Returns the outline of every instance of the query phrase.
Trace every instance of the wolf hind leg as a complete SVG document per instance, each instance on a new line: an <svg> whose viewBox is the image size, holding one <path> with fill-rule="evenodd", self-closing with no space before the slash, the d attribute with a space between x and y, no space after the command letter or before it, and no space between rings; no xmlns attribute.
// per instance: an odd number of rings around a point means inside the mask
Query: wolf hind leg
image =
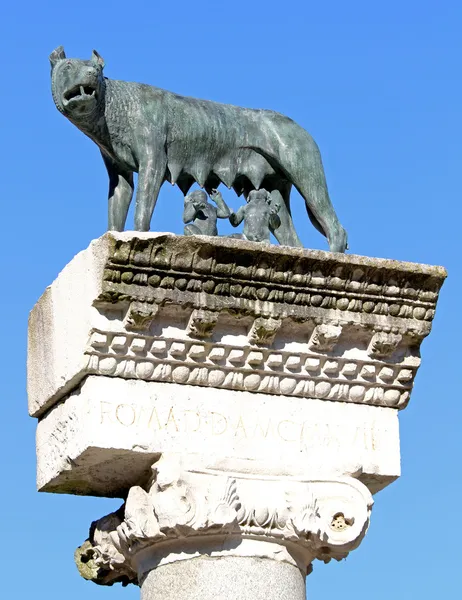
<svg viewBox="0 0 462 600"><path fill-rule="evenodd" d="M347 239L347 234L345 230L341 225L339 221L328 194L327 186L322 166L317 165L313 168L306 175L299 178L294 184L301 195L304 198L308 215L312 223L322 234L326 236L329 244L330 251L344 253L348 246Z"/></svg>
<svg viewBox="0 0 462 600"><path fill-rule="evenodd" d="M294 153L281 157L281 163L288 175L288 179L291 181L305 201L307 212L312 223L328 240L330 251L344 253L347 247L347 235L340 223L330 199L320 153L316 144L309 134L302 129L304 135L300 139L300 143Z"/></svg>
<svg viewBox="0 0 462 600"><path fill-rule="evenodd" d="M297 190L304 199L310 220L313 224L328 240L331 251L344 253L348 246L346 232L339 221L329 197L320 153L316 144L309 134L299 126L293 127L293 123L283 133L289 132L294 135L287 136L288 142L283 153L280 147L280 139L284 135L278 135L271 147L265 144L265 148L253 144L247 147L262 155L270 164L276 172L280 172ZM288 210L290 215L289 204L285 203ZM285 149L292 146L292 151Z"/></svg>
<svg viewBox="0 0 462 600"><path fill-rule="evenodd" d="M333 224L328 230L329 234L326 231L314 215L307 202L306 207L309 218L314 227L323 235L328 239L330 251L344 253L348 246L347 234L345 230L338 221L336 218L336 224Z"/></svg>
<svg viewBox="0 0 462 600"><path fill-rule="evenodd" d="M348 247L347 233L340 223L333 209L330 211L325 212L318 210L313 205L312 198L311 196L308 200L305 198L307 212L310 220L314 227L327 238L330 251L344 253Z"/></svg>

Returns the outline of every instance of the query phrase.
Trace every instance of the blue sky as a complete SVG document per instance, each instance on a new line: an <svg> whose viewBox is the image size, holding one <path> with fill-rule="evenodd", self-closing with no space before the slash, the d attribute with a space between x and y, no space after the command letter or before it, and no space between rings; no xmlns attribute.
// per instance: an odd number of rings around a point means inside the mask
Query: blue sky
<svg viewBox="0 0 462 600"><path fill-rule="evenodd" d="M105 59L107 77L145 82L183 94L257 108L271 108L292 117L312 134L321 148L332 200L348 233L351 253L444 265L450 274L443 288L432 334L423 344L423 361L409 406L401 415L403 477L376 497L371 527L361 547L340 564L317 564L308 581L309 598L423 600L460 595L458 525L461 501L461 397L456 375L459 371L459 296L462 292L460 258L462 135L461 31L462 5L454 0L435 2L410 0L362 1L261 0L149 2L24 2L4 6L0 20L0 48L3 59L0 110L3 229L0 240L6 278L0 300L4 320L1 364L5 366L0 393L2 404L0 451L2 459L2 596L55 599L139 598L139 589L101 588L81 580L73 563L73 551L85 538L91 521L119 506L117 501L35 493L34 421L27 416L25 382L27 315L37 299L66 263L106 229L107 176L96 146L57 112L51 99L48 54L61 43L69 56L87 58L95 47ZM178 188L164 187L151 229L181 233L182 196ZM326 249L326 243L309 223L300 197L292 199L297 229L306 247ZM229 191L224 195L235 209L241 202Z"/></svg>

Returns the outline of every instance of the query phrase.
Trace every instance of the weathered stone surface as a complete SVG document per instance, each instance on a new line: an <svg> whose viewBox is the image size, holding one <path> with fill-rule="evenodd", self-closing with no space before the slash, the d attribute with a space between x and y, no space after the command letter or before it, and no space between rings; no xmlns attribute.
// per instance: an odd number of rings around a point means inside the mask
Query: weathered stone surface
<svg viewBox="0 0 462 600"><path fill-rule="evenodd" d="M259 474L267 476L322 477L329 475L355 475L374 493L398 477L400 473L398 417L395 409L334 402L221 390L218 397L216 390L192 386L89 376L79 390L53 408L39 422L37 432L37 473L39 489L44 491L124 497L130 487L146 480L151 464L163 453L185 453L189 460L207 468Z"/></svg>
<svg viewBox="0 0 462 600"><path fill-rule="evenodd" d="M284 247L264 246L241 240L133 233L104 235L76 257L64 270L38 302L30 317L28 383L30 413L38 417L72 390L89 374L155 381L402 408L407 404L415 374L420 363L419 348L422 339L429 333L439 290L446 274L443 268Z"/></svg>
<svg viewBox="0 0 462 600"><path fill-rule="evenodd" d="M264 597L303 597L303 578L313 560L342 559L360 544L368 527L373 495L400 475L398 410L406 406L420 361L420 342L429 333L439 291L445 276L444 268L272 246L238 240L165 234L110 233L95 241L68 265L31 311L29 338L28 392L30 413L39 418L37 433L38 487L42 491L122 497L126 500L119 510L93 523L88 540L75 553L81 576L106 586L116 582L141 584L143 598L170 595L184 599L230 596L231 579L239 565L251 569L262 560L269 570L257 593ZM205 590L202 580L212 563L216 586ZM279 573L286 587L269 586L270 577ZM240 590L231 589L246 598L247 586ZM182 586L178 572L189 580Z"/></svg>
<svg viewBox="0 0 462 600"><path fill-rule="evenodd" d="M368 528L372 498L366 487L353 478L304 479L287 476L270 477L242 474L190 465L185 467L186 457L165 453L153 467L153 477L145 485L132 487L122 508L92 524L89 540L76 552L76 559L80 570L85 577L98 583L109 584L124 579L142 584L148 572L172 563L185 562L186 572L192 559L206 555L211 558L240 556L264 558L293 565L305 576L312 561L317 558L327 562L333 558L340 560L359 545Z"/></svg>
<svg viewBox="0 0 462 600"><path fill-rule="evenodd" d="M84 353L89 340L89 333L99 321L102 326L106 321L92 303L100 292L107 255L103 249L105 245L97 242L91 243L88 249L80 253L66 266L52 285L48 287L30 314L28 336L28 397L30 414L36 416L57 401L68 391L77 387L84 374L88 360Z"/></svg>

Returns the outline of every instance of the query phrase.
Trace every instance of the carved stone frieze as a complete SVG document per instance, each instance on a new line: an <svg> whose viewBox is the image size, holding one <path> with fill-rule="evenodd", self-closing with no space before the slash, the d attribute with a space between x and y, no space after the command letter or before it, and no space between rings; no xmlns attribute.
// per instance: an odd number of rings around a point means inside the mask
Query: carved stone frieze
<svg viewBox="0 0 462 600"><path fill-rule="evenodd" d="M89 374L185 384L396 407L406 406L419 362L419 345L429 333L439 291L445 276L444 268L254 243L243 240L163 234L107 233L74 259L38 303L31 315L29 363L29 393L31 414L38 417L73 390ZM50 365L45 376L41 364Z"/></svg>
<svg viewBox="0 0 462 600"><path fill-rule="evenodd" d="M326 562L332 559L341 560L359 545L367 530L373 501L367 488L352 478L304 481L281 477L268 479L227 474L222 472L183 468L179 457L172 455L162 457L154 464L152 481L144 488L139 486L131 488L125 503L119 510L92 524L89 539L76 551L76 561L82 576L101 584L111 584L117 581L137 583L139 574L137 555L148 550L162 556L162 547L168 544L169 553L181 553L186 538L194 539L197 548L218 536L255 539L285 545L290 555L294 548L299 566L302 555L305 570L316 557ZM235 553L239 556L239 548L237 544Z"/></svg>
<svg viewBox="0 0 462 600"><path fill-rule="evenodd" d="M407 404L420 359L412 355L402 358L399 363L370 358L365 354L362 359L351 356L330 356L325 353L326 343L332 344L332 336L326 341L324 336L321 348L314 352L305 347L304 351L290 351L259 347L242 346L184 339L169 339L126 332L111 332L93 331L86 353L88 360L87 369L90 374L192 385L321 399L403 408Z"/></svg>
<svg viewBox="0 0 462 600"><path fill-rule="evenodd" d="M443 279L438 271L428 267L416 269L415 265L355 257L340 257L329 254L271 247L262 250L251 244L218 239L212 241L164 235L151 239L135 237L111 240L101 293L94 304L103 314L136 299L161 307L175 305L190 316L184 337L201 339L213 345L191 344L188 339L168 341L163 355L148 350L153 338L147 340L144 351L114 356L109 344L106 353L89 351L91 373L259 392L336 400L402 408L407 404L418 364L418 344L429 332L439 288ZM236 324L227 319L228 333L241 326L236 318L251 317L246 343L235 345L221 342L214 332L221 314L232 315ZM295 321L297 325L291 352L279 341ZM163 322L161 308L157 318Z"/></svg>
<svg viewBox="0 0 462 600"><path fill-rule="evenodd" d="M111 303L133 299L159 303L175 300L180 304L207 304L219 310L229 308L240 312L258 314L263 309L258 303L267 302L274 304L271 310L273 317L286 315L288 306L292 306L292 317L305 316L304 307L310 307L386 316L428 322L432 320L439 290L445 275L443 269L393 261L302 250L293 248L269 246L263 249L250 242L219 238L180 237L169 234L160 234L148 238L137 235L125 236L110 234L110 250L104 273L104 285L97 302Z"/></svg>

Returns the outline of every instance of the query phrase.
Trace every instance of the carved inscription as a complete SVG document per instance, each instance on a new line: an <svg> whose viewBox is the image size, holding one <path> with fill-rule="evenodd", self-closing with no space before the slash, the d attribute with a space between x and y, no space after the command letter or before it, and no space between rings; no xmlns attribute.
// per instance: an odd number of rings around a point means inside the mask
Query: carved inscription
<svg viewBox="0 0 462 600"><path fill-rule="evenodd" d="M149 407L145 404L126 402L116 403L100 400L100 425L105 426L111 425L126 429L135 427L155 434L161 432L171 437L196 435L203 439L225 438L231 442L255 441L280 442L294 446L297 450L302 451L312 447L327 446L332 449L353 446L360 450L373 451L377 449L376 430L360 424L347 425L342 423L315 422L311 419L281 418L255 414L245 414L222 411L185 409L181 407L154 404Z"/></svg>

